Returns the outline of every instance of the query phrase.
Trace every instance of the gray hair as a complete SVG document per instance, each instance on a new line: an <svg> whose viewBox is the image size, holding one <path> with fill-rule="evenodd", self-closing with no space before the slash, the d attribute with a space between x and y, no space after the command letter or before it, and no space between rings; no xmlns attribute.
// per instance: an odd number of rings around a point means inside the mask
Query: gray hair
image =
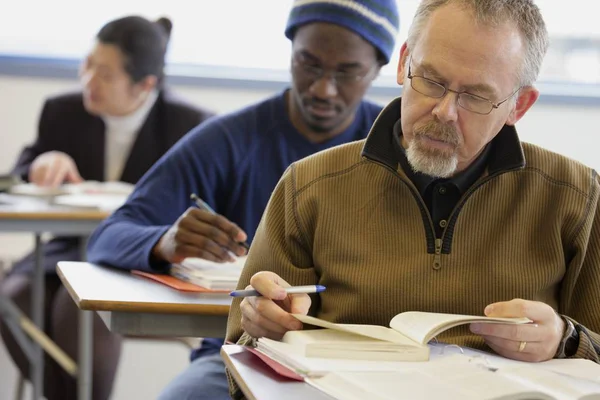
<svg viewBox="0 0 600 400"><path fill-rule="evenodd" d="M423 29L432 13L439 8L450 3L455 3L472 12L476 22L485 26L497 26L506 22L514 23L519 30L526 49L522 66L518 76L521 86L528 86L533 84L538 77L542 62L547 50L549 43L548 33L539 9L532 0L422 0L415 15L408 34L407 45L413 50L419 39Z"/></svg>

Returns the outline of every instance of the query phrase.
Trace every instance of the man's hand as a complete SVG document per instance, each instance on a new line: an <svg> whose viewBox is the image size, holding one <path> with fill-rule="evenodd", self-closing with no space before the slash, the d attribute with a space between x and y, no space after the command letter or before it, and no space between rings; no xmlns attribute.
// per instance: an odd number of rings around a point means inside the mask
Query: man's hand
<svg viewBox="0 0 600 400"><path fill-rule="evenodd" d="M247 240L247 234L236 225L221 215L215 215L203 210L191 207L187 210L161 238L152 250L153 256L160 260L172 263L177 263L188 257L196 257L218 262L235 261L230 252L238 256L246 254L245 248L237 243Z"/></svg>
<svg viewBox="0 0 600 400"><path fill-rule="evenodd" d="M51 187L55 187L65 182L72 183L79 183L84 180L80 175L77 167L73 159L65 153L57 151L51 151L38 155L31 165L28 176L30 182L42 186Z"/></svg>
<svg viewBox="0 0 600 400"><path fill-rule="evenodd" d="M511 359L534 362L538 362L552 359L555 355L565 330L564 321L550 306L545 303L520 299L514 299L507 302L500 302L488 305L484 312L487 317L527 317L534 323L521 325L495 324L483 324L473 323L470 327L472 332L482 336L488 345L499 354Z"/></svg>
<svg viewBox="0 0 600 400"><path fill-rule="evenodd" d="M261 293L261 297L245 297L240 306L242 317L241 325L245 332L256 338L265 337L278 340L289 330L302 330L302 323L289 313L307 314L311 304L311 300L308 294L288 294L282 289L290 286L287 282L272 272L262 271L253 275L246 289L254 289Z"/></svg>

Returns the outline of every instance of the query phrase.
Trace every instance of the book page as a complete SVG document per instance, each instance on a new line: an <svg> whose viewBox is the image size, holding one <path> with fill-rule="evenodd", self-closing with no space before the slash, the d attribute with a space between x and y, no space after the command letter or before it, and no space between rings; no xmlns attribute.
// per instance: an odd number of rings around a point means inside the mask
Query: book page
<svg viewBox="0 0 600 400"><path fill-rule="evenodd" d="M529 365L503 368L499 370L499 373L512 379L526 384L534 386L540 390L551 394L555 399L560 400L581 399L585 397L587 399L600 399L600 381L596 383L590 380L582 379L572 376L557 373L546 369L540 368L534 364Z"/></svg>
<svg viewBox="0 0 600 400"><path fill-rule="evenodd" d="M94 209L111 212L115 210L125 203L127 198L125 195L103 194L87 194L83 193L81 194L74 194L60 195L53 198L52 204L69 207L89 209Z"/></svg>
<svg viewBox="0 0 600 400"><path fill-rule="evenodd" d="M296 346L266 338L258 338L257 350L274 360L303 376L322 376L333 371L389 371L402 369L415 364L414 362L404 361L381 361L359 360L336 359L315 357L307 357L303 355L303 349Z"/></svg>
<svg viewBox="0 0 600 400"><path fill-rule="evenodd" d="M537 368L543 369L560 374L574 377L578 379L587 380L595 383L600 384L600 365L590 360L584 359L554 359L539 363L533 365Z"/></svg>
<svg viewBox="0 0 600 400"><path fill-rule="evenodd" d="M409 346L420 346L419 344L400 333L389 328L381 326L373 325L345 324L338 324L334 323L310 316L298 314L291 314L303 323L330 329L346 332L381 340L399 344L403 344Z"/></svg>
<svg viewBox="0 0 600 400"><path fill-rule="evenodd" d="M474 316L454 314L433 313L423 312L411 312L402 313L395 316L390 323L390 327L395 330L402 333L417 343L422 344L426 344L433 338L442 332L453 327L464 324L476 322L483 323L494 323L517 324L529 323L533 321L526 318L494 318L482 316Z"/></svg>
<svg viewBox="0 0 600 400"><path fill-rule="evenodd" d="M221 263L201 258L191 257L186 258L180 263L182 267L187 268L193 271L206 271L217 270L222 272L227 271L226 273L238 273L242 270L246 260L247 256L243 256L241 257L235 257L235 262L227 262Z"/></svg>
<svg viewBox="0 0 600 400"><path fill-rule="evenodd" d="M514 381L510 378L492 371L481 365L465 362L459 355L458 358L450 357L443 361L435 363L421 363L396 371L349 372L338 371L320 378L306 380L308 383L339 399L357 400L363 398L387 400L402 398L417 400L439 399L452 400L542 399L553 400L550 395L525 383ZM365 398L362 394L369 394Z"/></svg>

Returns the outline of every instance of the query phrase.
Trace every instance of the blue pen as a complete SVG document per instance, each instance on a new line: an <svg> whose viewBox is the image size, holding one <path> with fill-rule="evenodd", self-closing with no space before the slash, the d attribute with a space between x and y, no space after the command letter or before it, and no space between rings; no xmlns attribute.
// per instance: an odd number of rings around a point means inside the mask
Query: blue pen
<svg viewBox="0 0 600 400"><path fill-rule="evenodd" d="M205 201L200 198L194 193L193 192L190 196L190 197L195 203L198 208L206 211L214 215L218 214L205 202ZM238 242L238 244L245 248L248 251L250 247L248 243L244 242Z"/></svg>
<svg viewBox="0 0 600 400"><path fill-rule="evenodd" d="M284 289L287 294L308 293L319 293L325 291L327 287L320 285L309 285L305 286L299 286L284 288ZM263 296L256 290L251 289L249 290L238 290L230 292L230 296L235 297L242 297Z"/></svg>

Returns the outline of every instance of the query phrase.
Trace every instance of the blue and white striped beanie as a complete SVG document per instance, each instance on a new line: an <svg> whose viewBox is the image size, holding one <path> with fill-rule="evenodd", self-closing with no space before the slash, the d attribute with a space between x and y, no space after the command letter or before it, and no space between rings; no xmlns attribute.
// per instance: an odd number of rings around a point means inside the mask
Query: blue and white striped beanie
<svg viewBox="0 0 600 400"><path fill-rule="evenodd" d="M395 0L294 0L285 31L285 36L292 40L297 28L308 23L317 22L326 22L339 25L358 34L380 51L384 57L386 65L391 57L399 30L399 16Z"/></svg>

